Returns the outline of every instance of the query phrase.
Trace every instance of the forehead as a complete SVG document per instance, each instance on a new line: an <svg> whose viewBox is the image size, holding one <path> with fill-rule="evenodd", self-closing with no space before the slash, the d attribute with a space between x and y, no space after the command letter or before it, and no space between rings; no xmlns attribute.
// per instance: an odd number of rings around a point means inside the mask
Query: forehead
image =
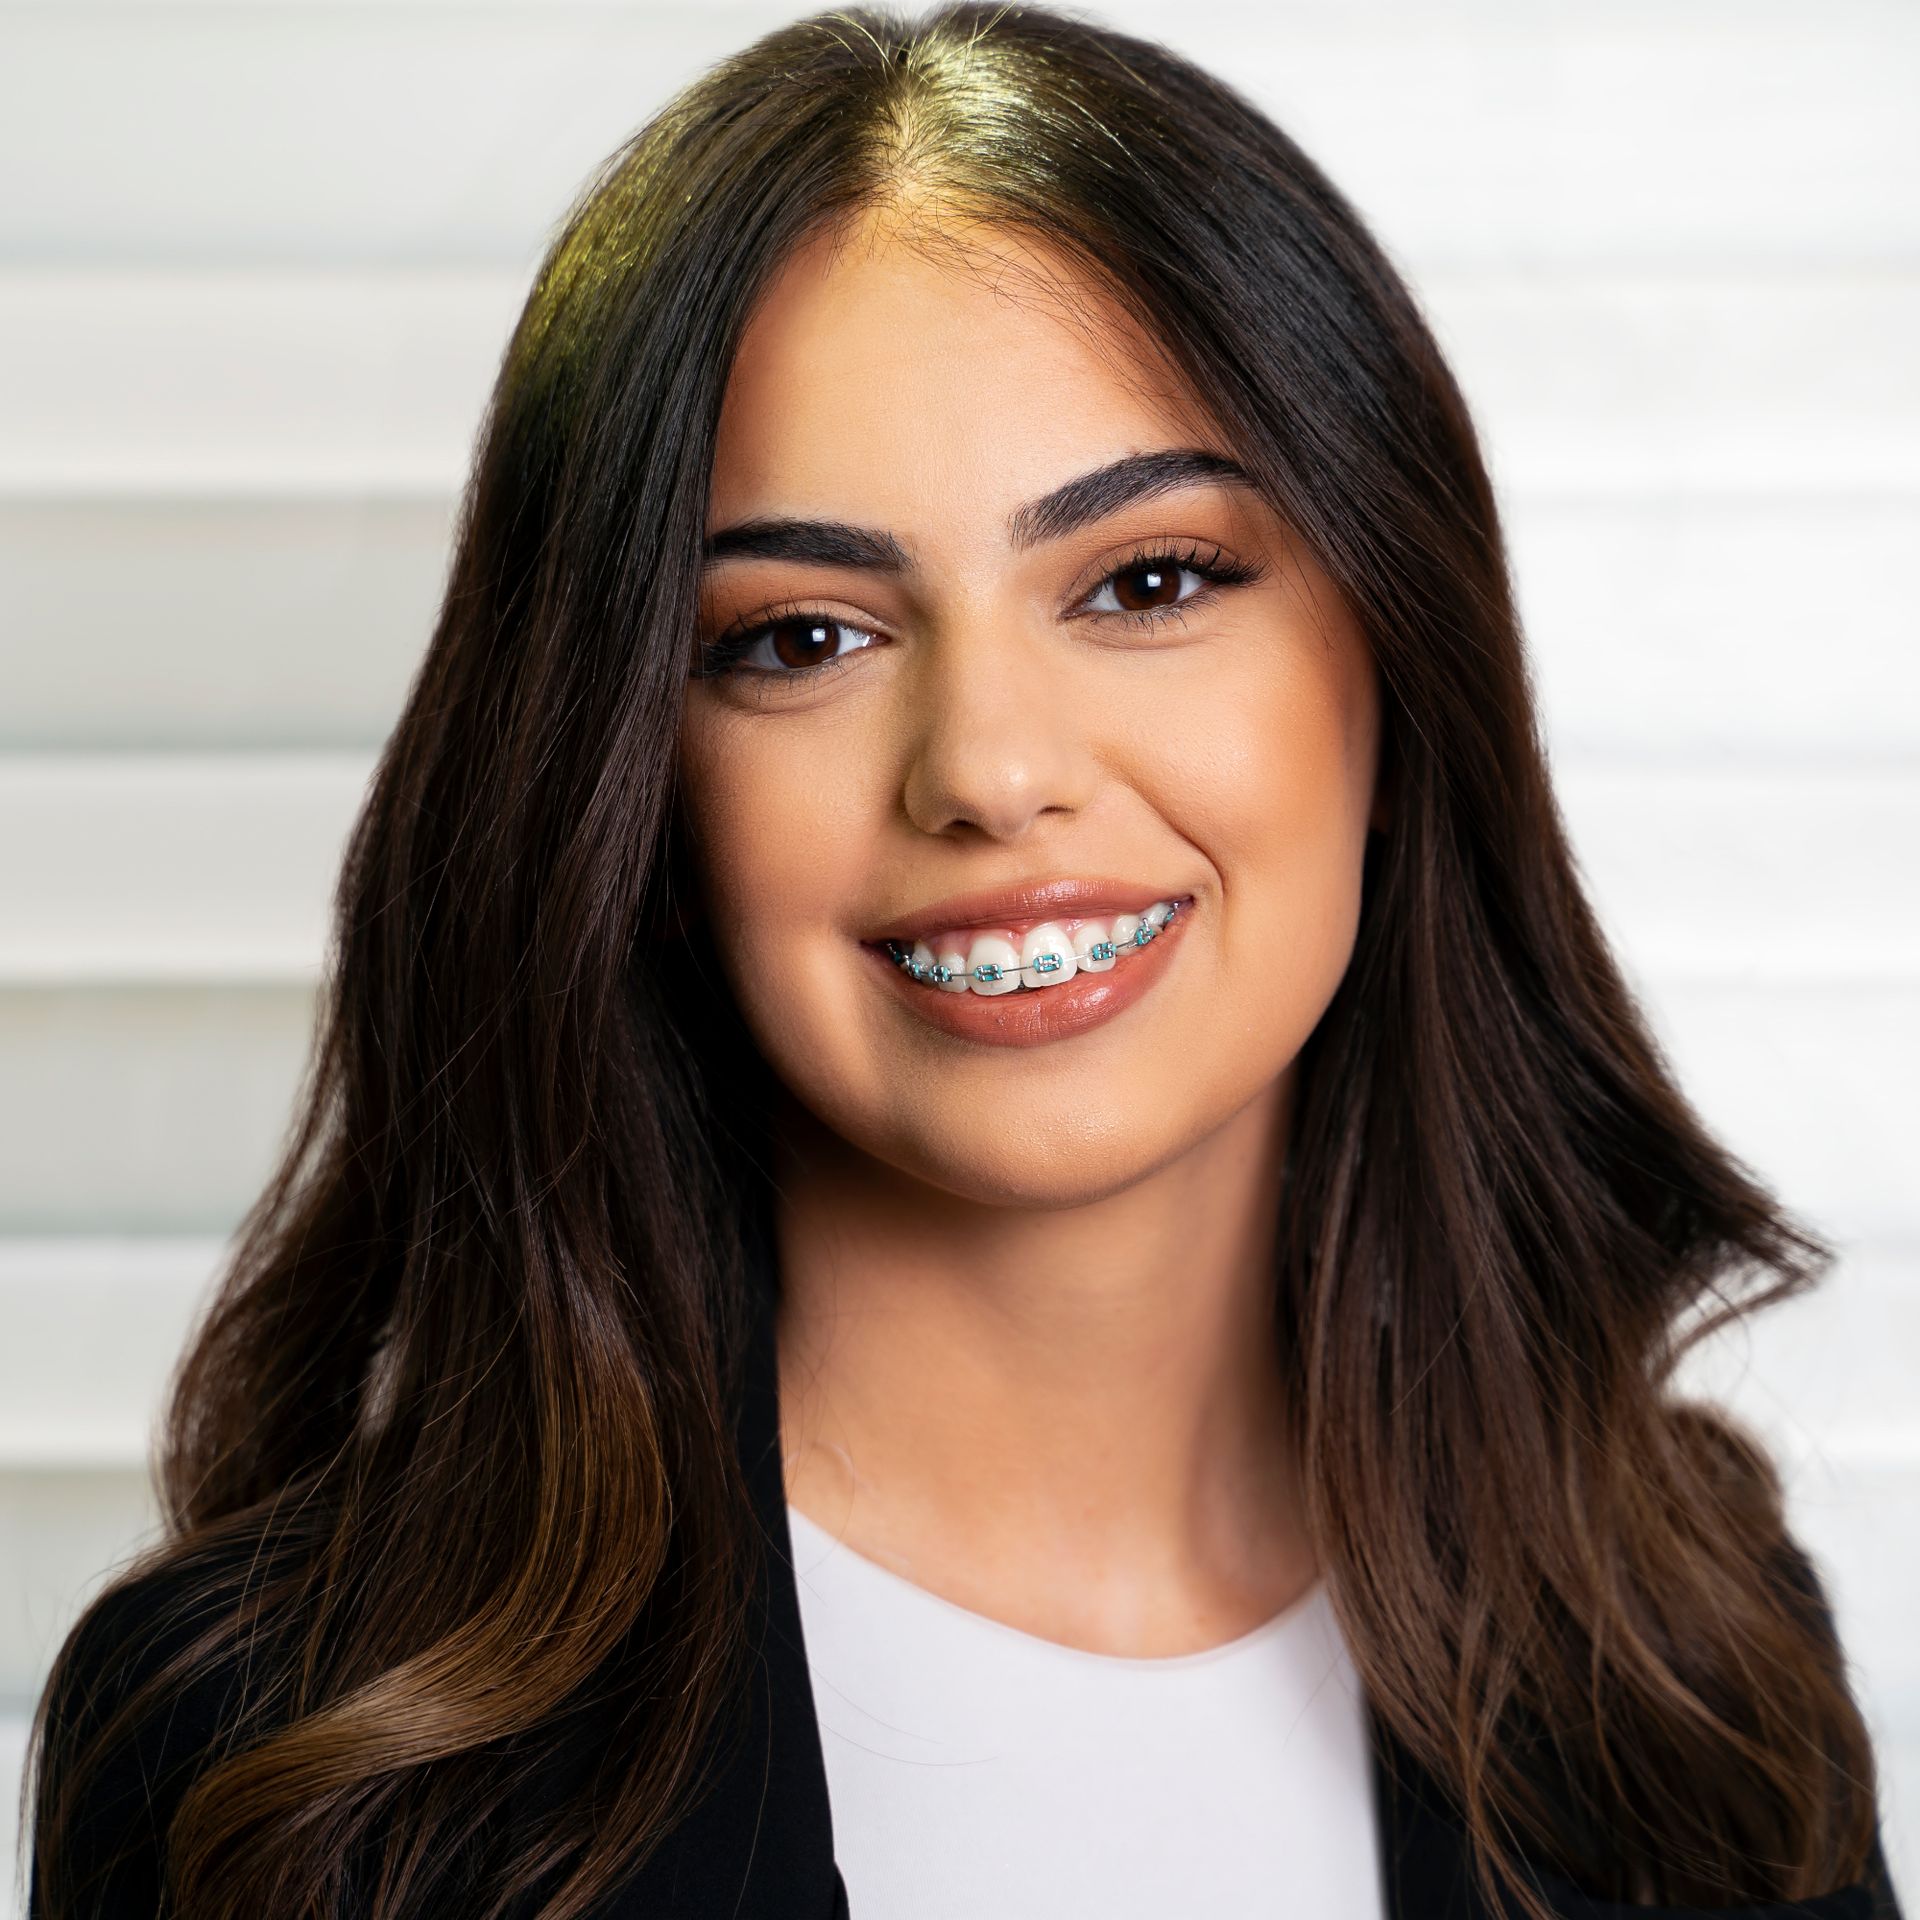
<svg viewBox="0 0 1920 1920"><path fill-rule="evenodd" d="M716 450L709 526L774 513L822 513L958 544L1003 538L1006 511L1070 475L1139 449L1208 439L1199 411L1164 356L1107 292L1062 259L1000 229L971 225L912 236L868 222L854 230L819 235L784 261L754 312L729 375Z"/></svg>

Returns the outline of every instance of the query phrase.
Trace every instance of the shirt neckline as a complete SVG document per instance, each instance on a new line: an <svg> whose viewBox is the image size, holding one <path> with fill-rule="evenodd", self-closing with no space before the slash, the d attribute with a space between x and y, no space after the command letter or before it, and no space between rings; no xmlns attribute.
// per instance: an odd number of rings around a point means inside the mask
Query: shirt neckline
<svg viewBox="0 0 1920 1920"><path fill-rule="evenodd" d="M1079 1665L1090 1670L1141 1676L1181 1672L1230 1662L1248 1656L1303 1628L1308 1620L1326 1612L1324 1576L1319 1576L1286 1607L1241 1635L1212 1647L1169 1656L1124 1656L1080 1648L1037 1635L954 1602L861 1553L787 1501L790 1534L806 1533L809 1545L820 1545L842 1556L868 1584L882 1586L915 1605L947 1616L951 1624L1005 1638L1038 1658ZM795 1566L804 1589L808 1571Z"/></svg>

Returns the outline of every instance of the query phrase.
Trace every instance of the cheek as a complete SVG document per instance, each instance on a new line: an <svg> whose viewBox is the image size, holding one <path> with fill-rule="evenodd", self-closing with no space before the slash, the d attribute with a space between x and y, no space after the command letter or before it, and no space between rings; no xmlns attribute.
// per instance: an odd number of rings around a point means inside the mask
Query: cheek
<svg viewBox="0 0 1920 1920"><path fill-rule="evenodd" d="M757 1017L776 1018L800 987L815 996L841 991L846 956L822 948L821 919L864 898L872 880L870 836L884 811L862 785L864 761L800 716L751 716L690 704L681 739L683 790L702 902L716 949L743 1004L755 1003Z"/></svg>
<svg viewBox="0 0 1920 1920"><path fill-rule="evenodd" d="M1241 1006L1265 1008L1283 1030L1272 1037L1284 1048L1303 1042L1345 972L1358 922L1362 872L1378 763L1379 705L1370 658L1356 631L1308 634L1249 644L1230 654L1235 664L1210 686L1204 708L1183 716L1183 736L1168 743L1179 815L1220 876L1223 976L1242 985Z"/></svg>

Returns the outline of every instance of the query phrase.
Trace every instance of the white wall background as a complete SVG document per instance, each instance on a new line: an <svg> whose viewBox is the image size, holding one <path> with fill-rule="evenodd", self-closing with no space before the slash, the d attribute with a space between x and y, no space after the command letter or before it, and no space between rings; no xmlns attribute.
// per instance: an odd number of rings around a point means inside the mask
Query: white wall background
<svg viewBox="0 0 1920 1920"><path fill-rule="evenodd" d="M78 1605L149 1524L142 1453L161 1384L219 1248L270 1166L303 1059L333 864L366 774L427 635L468 448L498 355L550 228L588 173L681 79L799 8L713 3L0 1L0 1110L0 1797L48 1657ZM1772 1315L1704 1371L1780 1449L1799 1530L1825 1569L1887 1778L1884 1817L1897 1882L1920 1901L1920 1397L1920 1202L1911 1080L1920 1033L1920 620L1920 7L1887 0L1131 0L1095 11L1181 46L1252 91L1355 198L1425 297L1484 425L1504 499L1563 791L1593 885L1691 1089L1732 1142L1845 1251L1824 1292Z"/></svg>

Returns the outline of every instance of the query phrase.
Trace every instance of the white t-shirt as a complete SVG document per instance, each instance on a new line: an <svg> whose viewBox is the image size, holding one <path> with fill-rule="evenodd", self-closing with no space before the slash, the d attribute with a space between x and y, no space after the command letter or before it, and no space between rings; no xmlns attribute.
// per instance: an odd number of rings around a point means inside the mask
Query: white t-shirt
<svg viewBox="0 0 1920 1920"><path fill-rule="evenodd" d="M789 1504L799 1603L828 1782L835 1850L855 1920L1158 1920L1190 1915L1229 1920L1310 1914L1314 1920L1382 1920L1384 1904L1362 1692L1320 1582L1285 1611L1232 1643L1167 1659L1114 1657L1065 1647L960 1607L858 1554Z"/></svg>

